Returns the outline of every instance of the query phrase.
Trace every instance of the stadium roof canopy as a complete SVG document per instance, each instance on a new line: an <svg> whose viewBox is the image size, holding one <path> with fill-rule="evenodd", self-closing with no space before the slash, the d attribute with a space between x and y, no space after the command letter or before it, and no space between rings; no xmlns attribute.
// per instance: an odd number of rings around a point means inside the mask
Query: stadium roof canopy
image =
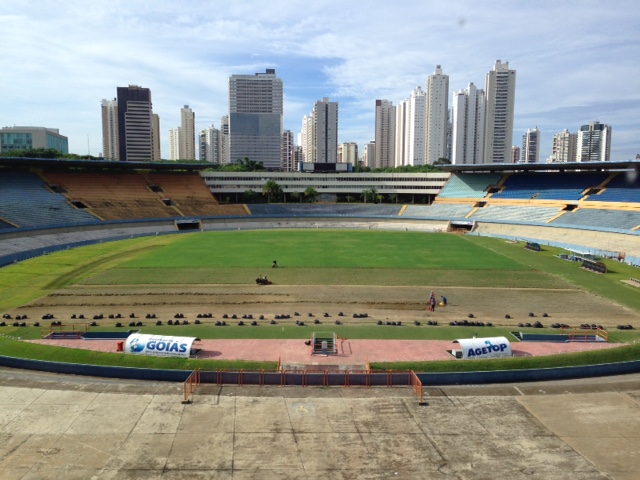
<svg viewBox="0 0 640 480"><path fill-rule="evenodd" d="M207 163L183 163L171 161L163 162L144 162L101 160L86 160L35 158L5 157L0 157L0 167L48 168L106 170L104 171L126 170L181 171L197 171L212 168L215 164Z"/></svg>
<svg viewBox="0 0 640 480"><path fill-rule="evenodd" d="M518 172L541 171L551 172L584 171L623 170L640 169L640 161L605 161L601 162L582 162L560 163L507 163L485 164L451 165L441 165L438 167L445 171L454 173L477 172Z"/></svg>

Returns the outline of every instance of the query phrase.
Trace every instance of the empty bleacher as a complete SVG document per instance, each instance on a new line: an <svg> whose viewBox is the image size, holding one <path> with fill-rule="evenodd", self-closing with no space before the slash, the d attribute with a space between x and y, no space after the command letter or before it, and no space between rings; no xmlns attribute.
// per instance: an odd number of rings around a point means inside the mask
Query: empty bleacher
<svg viewBox="0 0 640 480"><path fill-rule="evenodd" d="M613 179L604 185L604 189L599 193L588 197L588 201L611 202L621 202L640 203L640 176L634 173L620 172Z"/></svg>
<svg viewBox="0 0 640 480"><path fill-rule="evenodd" d="M450 220L453 219L463 219L473 210L473 206L470 204L457 204L435 203L429 206L423 205L408 205L401 216L411 218L440 219Z"/></svg>
<svg viewBox="0 0 640 480"><path fill-rule="evenodd" d="M0 229L4 228L24 227L84 223L97 221L96 217L69 204L63 195L50 191L40 177L35 173L20 171L2 171L0 175L0 218L4 220L0 225Z"/></svg>
<svg viewBox="0 0 640 480"><path fill-rule="evenodd" d="M395 216L399 215L402 205L377 204L319 204L297 203L292 203L288 204L253 204L249 206L250 210L253 215L277 216L347 216L366 217Z"/></svg>
<svg viewBox="0 0 640 480"><path fill-rule="evenodd" d="M516 206L490 205L476 210L470 217L471 220L482 221L491 221L517 223L547 223L560 213L560 209L552 207Z"/></svg>
<svg viewBox="0 0 640 480"><path fill-rule="evenodd" d="M486 196L486 191L487 187L498 183L502 176L501 174L481 173L476 174L464 175L452 175L441 191L438 197L443 199L450 198L482 198Z"/></svg>
<svg viewBox="0 0 640 480"><path fill-rule="evenodd" d="M640 211L609 210L586 208L582 208L568 212L550 223L553 225L574 226L614 229L621 230L630 230L640 226Z"/></svg>
<svg viewBox="0 0 640 480"><path fill-rule="evenodd" d="M589 188L596 187L606 180L609 175L605 173L584 172L568 173L529 172L510 175L503 184L502 190L493 194L492 199L522 199L545 200L579 201L584 195L584 191Z"/></svg>
<svg viewBox="0 0 640 480"><path fill-rule="evenodd" d="M170 206L164 204L162 196L150 189L148 183L142 175L137 173L126 173L52 172L48 171L45 176L48 182L64 188L67 197L70 201L83 204L88 210L103 220L120 220L150 218L180 217L180 213Z"/></svg>
<svg viewBox="0 0 640 480"><path fill-rule="evenodd" d="M186 216L247 215L247 213L242 205L220 205L208 188L199 174L195 173L188 174L174 173L170 174L150 173L146 177L149 187L165 200L170 202L180 213Z"/></svg>

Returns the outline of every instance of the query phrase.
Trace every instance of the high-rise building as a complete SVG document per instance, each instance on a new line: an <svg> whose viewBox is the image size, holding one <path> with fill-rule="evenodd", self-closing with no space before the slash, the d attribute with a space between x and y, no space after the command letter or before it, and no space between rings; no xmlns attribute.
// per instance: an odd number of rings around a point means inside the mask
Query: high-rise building
<svg viewBox="0 0 640 480"><path fill-rule="evenodd" d="M452 164L477 164L482 163L484 151L485 99L484 90L476 88L471 82L466 89L455 93L453 99L452 132L452 151L450 160Z"/></svg>
<svg viewBox="0 0 640 480"><path fill-rule="evenodd" d="M395 137L395 165L389 165L392 167L400 167L409 165L408 137L409 121L410 99L405 99L396 106ZM376 168L387 168L380 166L376 165Z"/></svg>
<svg viewBox="0 0 640 480"><path fill-rule="evenodd" d="M219 164L221 163L221 131L212 125L201 130L199 134L199 160Z"/></svg>
<svg viewBox="0 0 640 480"><path fill-rule="evenodd" d="M47 149L53 149L64 154L68 154L68 138L60 134L58 129L41 127L19 126L9 127L0 128L0 153L10 152L14 150Z"/></svg>
<svg viewBox="0 0 640 480"><path fill-rule="evenodd" d="M257 162L262 162L265 168L272 169L280 169L283 125L283 84L281 79L276 76L275 69L267 69L265 73L257 73L253 75L232 75L229 80L229 122L230 158L233 163L246 157Z"/></svg>
<svg viewBox="0 0 640 480"><path fill-rule="evenodd" d="M294 171L295 166L294 161L294 155L295 149L293 132L290 130L284 130L282 137L282 153L281 170L287 172Z"/></svg>
<svg viewBox="0 0 640 480"><path fill-rule="evenodd" d="M511 156L510 163L519 163L521 158L521 148L517 146L513 145L511 151Z"/></svg>
<svg viewBox="0 0 640 480"><path fill-rule="evenodd" d="M180 154L181 155L180 151L181 141L181 128L177 127L169 130L169 142L170 154L169 158L173 161L181 160Z"/></svg>
<svg viewBox="0 0 640 480"><path fill-rule="evenodd" d="M426 158L426 105L427 103L426 94L419 85L412 92L409 101L407 113L408 118L405 138L406 146L405 148L407 165L424 165Z"/></svg>
<svg viewBox="0 0 640 480"><path fill-rule="evenodd" d="M118 123L118 137L119 161L146 161L153 160L157 154L154 142L159 143L159 127L158 133L154 135L154 123L150 89L130 84L128 87L117 87ZM155 120L158 125L159 120Z"/></svg>
<svg viewBox="0 0 640 480"><path fill-rule="evenodd" d="M372 168L376 168L376 144L375 140L365 144L362 159L362 166Z"/></svg>
<svg viewBox="0 0 640 480"><path fill-rule="evenodd" d="M509 70L509 62L503 63L497 59L494 69L487 73L485 90L486 98L485 139L483 163L506 163L510 159L513 136L513 125L515 101L516 79L516 70Z"/></svg>
<svg viewBox="0 0 640 480"><path fill-rule="evenodd" d="M161 161L161 148L160 125L160 120L158 114L152 114L152 134L153 154L152 159L155 161Z"/></svg>
<svg viewBox="0 0 640 480"><path fill-rule="evenodd" d="M191 108L186 104L181 110L181 126L180 131L181 135L180 142L180 160L196 160L195 147L195 115Z"/></svg>
<svg viewBox="0 0 640 480"><path fill-rule="evenodd" d="M576 162L603 161L610 161L611 126L594 121L586 125L582 125L578 131L577 135Z"/></svg>
<svg viewBox="0 0 640 480"><path fill-rule="evenodd" d="M353 142L341 143L343 144L338 145L338 163L349 163L353 165L357 165L359 158L359 154L358 147L357 143Z"/></svg>
<svg viewBox="0 0 640 480"><path fill-rule="evenodd" d="M315 162L315 152L313 147L314 143L314 127L313 113L303 116L300 137L300 143L303 157L303 161L311 163Z"/></svg>
<svg viewBox="0 0 640 480"><path fill-rule="evenodd" d="M367 153L367 158L365 162L363 153L363 161L365 166L381 168L387 168L395 165L395 140L396 118L396 109L391 101L385 100L376 100L375 119L375 139L372 143L378 148L369 147L369 150L373 149L375 152L374 156L371 151L367 151L367 146L365 146L365 153Z"/></svg>
<svg viewBox="0 0 640 480"><path fill-rule="evenodd" d="M226 116L221 117L220 138L220 164L230 164L230 146L229 123L229 115L224 115Z"/></svg>
<svg viewBox="0 0 640 480"><path fill-rule="evenodd" d="M117 99L115 98L112 100L103 99L101 103L102 115L103 149L102 154L105 159L114 160L119 160L118 133L118 114Z"/></svg>
<svg viewBox="0 0 640 480"><path fill-rule="evenodd" d="M539 163L541 134L537 127L533 129L528 129L522 138L521 163Z"/></svg>
<svg viewBox="0 0 640 480"><path fill-rule="evenodd" d="M449 158L447 153L448 147L449 109L448 103L449 91L449 76L442 74L441 66L437 65L434 74L428 77L427 81L426 104L426 162L431 165L441 158Z"/></svg>
<svg viewBox="0 0 640 480"><path fill-rule="evenodd" d="M313 112L314 132L314 143L313 148L315 152L315 163L336 163L338 155L337 149L338 143L338 103L329 101L326 97L321 101L316 101Z"/></svg>
<svg viewBox="0 0 640 480"><path fill-rule="evenodd" d="M551 162L576 162L577 133L571 133L566 129L561 132L554 135L553 140Z"/></svg>

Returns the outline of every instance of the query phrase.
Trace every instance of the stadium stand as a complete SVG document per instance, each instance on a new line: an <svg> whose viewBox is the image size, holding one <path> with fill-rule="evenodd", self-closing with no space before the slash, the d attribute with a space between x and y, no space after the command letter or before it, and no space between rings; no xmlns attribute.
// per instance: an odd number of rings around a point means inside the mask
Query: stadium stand
<svg viewBox="0 0 640 480"><path fill-rule="evenodd" d="M150 173L144 176L151 190L160 195L165 203L169 201L171 205L183 215L187 216L246 215L246 211L242 205L220 205L197 173L173 173L169 174L157 173Z"/></svg>
<svg viewBox="0 0 640 480"><path fill-rule="evenodd" d="M560 213L560 209L552 207L516 206L489 205L485 207L477 209L469 218L477 221L495 221L517 223L547 223Z"/></svg>
<svg viewBox="0 0 640 480"><path fill-rule="evenodd" d="M603 189L598 194L590 195L587 201L610 202L629 202L640 203L640 176L636 174L633 175L623 172L617 174L614 178L605 184Z"/></svg>
<svg viewBox="0 0 640 480"><path fill-rule="evenodd" d="M293 203L289 204L253 204L249 206L252 215L287 216L314 215L315 216L340 216L344 215L349 216L366 217L389 216L396 216L400 214L402 205L377 204L324 204Z"/></svg>
<svg viewBox="0 0 640 480"><path fill-rule="evenodd" d="M573 226L614 229L623 230L629 230L640 227L640 211L609 210L585 208L582 208L569 212L551 222L553 225Z"/></svg>
<svg viewBox="0 0 640 480"><path fill-rule="evenodd" d="M429 206L415 205L408 205L401 216L411 218L422 218L445 219L449 220L454 219L462 219L467 217L473 210L473 206L468 204L457 204L435 203Z"/></svg>
<svg viewBox="0 0 640 480"><path fill-rule="evenodd" d="M486 189L491 185L497 184L500 180L502 176L501 174L490 174L478 173L480 174L462 175L452 175L438 196L443 199L450 198L482 198L486 196Z"/></svg>
<svg viewBox="0 0 640 480"><path fill-rule="evenodd" d="M502 189L492 195L492 199L525 199L548 200L578 201L583 197L585 190L596 187L606 180L609 175L605 173L584 172L568 173L553 173L529 172L510 175L503 184Z"/></svg>
<svg viewBox="0 0 640 480"><path fill-rule="evenodd" d="M97 221L96 217L82 210L75 208L68 203L63 195L54 192L48 189L42 179L34 173L19 171L3 171L0 177L0 219L4 220L0 224L0 228L28 227L61 224L77 224Z"/></svg>

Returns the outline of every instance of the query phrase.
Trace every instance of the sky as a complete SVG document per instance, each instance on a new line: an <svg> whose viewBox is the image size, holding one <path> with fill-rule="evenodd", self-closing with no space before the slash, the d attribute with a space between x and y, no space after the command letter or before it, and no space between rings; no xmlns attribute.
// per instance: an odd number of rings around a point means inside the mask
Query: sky
<svg viewBox="0 0 640 480"><path fill-rule="evenodd" d="M551 154L552 135L566 129L573 132L595 120L612 126L611 160L630 160L640 153L640 6L636 0L597 1L445 0L235 0L230 2L152 0L13 0L0 8L0 126L40 126L59 129L69 140L70 153L98 155L102 150L100 100L115 98L117 86L138 85L151 89L154 112L160 115L162 158L169 158L169 130L180 125L180 109L187 104L195 111L197 131L211 125L220 126L220 118L228 112L228 78L234 74L253 74L273 67L284 84L284 128L299 133L302 119L323 96L339 103L339 142L357 142L361 148L374 139L375 99L390 99L395 105L406 98L418 84L426 90L426 80L439 64L450 80L450 95L472 83L484 89L486 75L499 59L517 72L513 144L521 146L525 130L537 127L542 133L541 162Z"/></svg>

